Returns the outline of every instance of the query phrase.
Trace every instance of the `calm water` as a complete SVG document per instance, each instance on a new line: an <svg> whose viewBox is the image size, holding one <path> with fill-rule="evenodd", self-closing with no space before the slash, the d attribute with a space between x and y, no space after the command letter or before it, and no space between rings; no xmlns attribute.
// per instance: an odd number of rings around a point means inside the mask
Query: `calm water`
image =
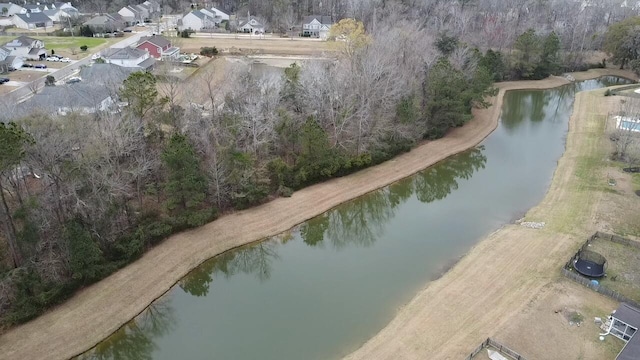
<svg viewBox="0 0 640 360"><path fill-rule="evenodd" d="M287 234L218 256L195 270L140 316L82 357L89 359L306 359L333 359L349 353L375 334L389 322L399 306L405 303L431 279L437 277L482 237L506 223L512 222L541 200L550 182L557 161L563 152L568 120L576 91L598 88L619 81L614 78L601 78L544 91L509 91L505 97L500 125L480 146L453 157L416 175L366 196L354 200L307 222Z"/></svg>

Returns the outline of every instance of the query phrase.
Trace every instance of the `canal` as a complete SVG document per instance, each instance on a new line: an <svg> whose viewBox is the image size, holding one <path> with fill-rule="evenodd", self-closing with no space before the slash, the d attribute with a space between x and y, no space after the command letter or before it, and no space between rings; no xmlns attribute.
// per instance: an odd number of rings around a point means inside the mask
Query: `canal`
<svg viewBox="0 0 640 360"><path fill-rule="evenodd" d="M567 85L556 89L506 92L499 126L482 144L388 187L346 203L279 236L217 256L194 270L164 296L113 335L79 358L84 359L279 359L336 359L348 354L383 328L403 305L431 280L440 276L483 237L507 223L513 222L542 199L550 183L557 161L562 156L575 92L626 82L621 79L607 77Z"/></svg>

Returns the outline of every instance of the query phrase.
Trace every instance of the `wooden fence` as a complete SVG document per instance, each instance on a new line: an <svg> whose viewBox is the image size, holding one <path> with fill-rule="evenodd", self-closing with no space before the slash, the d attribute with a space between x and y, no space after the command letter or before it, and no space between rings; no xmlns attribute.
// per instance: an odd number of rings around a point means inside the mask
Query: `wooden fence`
<svg viewBox="0 0 640 360"><path fill-rule="evenodd" d="M640 242L635 241L628 239L619 236L600 232L596 232L582 245L580 249L565 265L562 269L562 274L566 277L582 285L617 301L627 303L637 308L640 308L640 303L637 302L617 292L599 284L592 283L590 279L581 275L573 270L573 262L579 255L580 251L586 250L590 243L596 239L600 239L609 241L640 249Z"/></svg>
<svg viewBox="0 0 640 360"><path fill-rule="evenodd" d="M515 360L526 360L525 358L513 350L502 344L490 338L488 338L484 341L473 350L470 355L465 358L465 360L471 360L484 349L488 347L491 347L497 350L503 354Z"/></svg>

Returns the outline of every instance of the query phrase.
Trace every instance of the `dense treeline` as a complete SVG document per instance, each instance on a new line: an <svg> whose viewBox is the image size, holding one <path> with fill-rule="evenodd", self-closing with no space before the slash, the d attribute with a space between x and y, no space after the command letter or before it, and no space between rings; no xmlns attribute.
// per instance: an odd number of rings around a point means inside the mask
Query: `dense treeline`
<svg viewBox="0 0 640 360"><path fill-rule="evenodd" d="M119 111L87 115L76 113L60 116L35 113L0 127L0 191L2 195L3 269L0 284L0 313L3 324L13 324L31 318L81 287L106 276L131 261L169 234L209 222L221 211L246 208L265 201L272 196L289 196L296 189L378 163L409 149L422 139L442 137L451 127L461 126L471 118L471 108L486 106L483 98L494 93L492 82L496 75L485 64L488 56L455 43L454 51L437 53L425 30L406 32L416 24L381 28L379 34L367 35L360 24L350 19L334 30L347 40L339 43L339 60L319 61L288 67L281 76L258 76L248 71L229 71L223 88L207 82L196 91L209 97L211 104L205 108L184 106L170 81L147 73L132 73L117 92L127 106Z"/></svg>

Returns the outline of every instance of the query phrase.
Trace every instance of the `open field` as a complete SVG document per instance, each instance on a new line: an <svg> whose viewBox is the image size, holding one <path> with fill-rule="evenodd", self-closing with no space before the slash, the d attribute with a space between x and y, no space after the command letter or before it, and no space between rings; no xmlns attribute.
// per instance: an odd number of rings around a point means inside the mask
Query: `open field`
<svg viewBox="0 0 640 360"><path fill-rule="evenodd" d="M333 51L330 43L321 41L314 41L296 38L292 39L269 38L263 39L250 39L243 37L237 39L231 38L217 38L193 37L185 39L177 39L176 44L181 47L181 52L186 53L199 53L201 47L210 47L214 46L220 51L224 53L245 54L263 54L286 55L319 55Z"/></svg>
<svg viewBox="0 0 640 360"><path fill-rule="evenodd" d="M417 295L384 330L351 357L364 359L403 358L459 359L485 339L509 324L516 324L530 303L540 297L543 289L558 281L560 267L594 229L592 219L602 194L601 189L589 189L584 197L576 186L575 169L583 157L599 155L603 127L597 125L602 118L598 112L607 110L607 100L613 105L616 99L602 97L602 91L578 95L565 156L561 160L549 192L542 203L527 215L527 219L545 221L551 226L540 231L509 225L480 243L449 272ZM291 198L280 198L254 208L229 214L200 228L172 236L145 254L140 259L103 280L82 290L66 302L30 322L14 328L0 337L0 358L69 358L95 345L138 314L192 269L207 259L235 247L275 235L347 201L411 175L443 159L479 143L496 128L505 90L554 87L568 83L564 78L552 77L541 81L506 82L499 84L500 92L492 101L492 108L475 111L473 120L439 140L428 142L392 160L345 177L338 178L297 191ZM611 310L610 303L598 294L586 293L595 299L594 312L604 315ZM583 358L603 359L611 352L602 345ZM554 229L556 218L572 221L568 231L560 232ZM579 79L620 72L606 70L574 75ZM499 338L525 356L532 350ZM553 346L573 348L572 340L559 339ZM532 323L525 321L522 326L531 327Z"/></svg>

